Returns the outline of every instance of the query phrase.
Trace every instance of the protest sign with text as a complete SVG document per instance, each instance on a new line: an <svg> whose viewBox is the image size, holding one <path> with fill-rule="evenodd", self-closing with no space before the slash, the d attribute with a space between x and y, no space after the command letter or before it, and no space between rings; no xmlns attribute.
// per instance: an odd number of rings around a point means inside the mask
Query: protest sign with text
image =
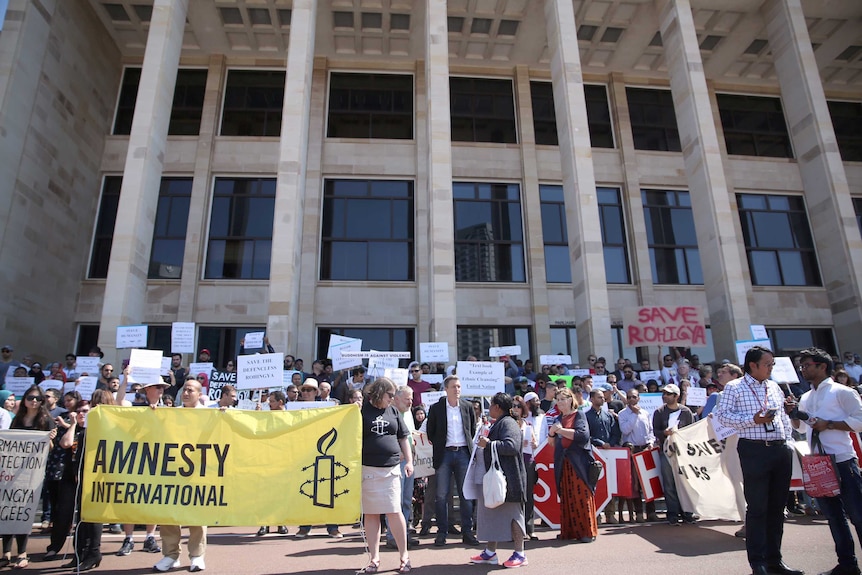
<svg viewBox="0 0 862 575"><path fill-rule="evenodd" d="M3 535L31 533L41 498L43 481L45 477L47 458L51 449L50 432L22 430L0 430L0 518Z"/></svg>
<svg viewBox="0 0 862 575"><path fill-rule="evenodd" d="M656 345L669 346L681 346L690 347L707 345L703 309L698 306L679 306L675 307L655 306L644 306L635 308L626 308L623 315L626 338L626 346L632 347Z"/></svg>
<svg viewBox="0 0 862 575"><path fill-rule="evenodd" d="M11 377L7 376L5 379L5 389L11 392L15 395L16 398L23 400L23 395L30 387L34 385L35 378L31 377Z"/></svg>
<svg viewBox="0 0 862 575"><path fill-rule="evenodd" d="M145 325L136 325L132 326L118 326L116 329L116 349L137 348L146 348L147 344L147 337L148 327Z"/></svg>
<svg viewBox="0 0 862 575"><path fill-rule="evenodd" d="M338 371L361 365L362 360L357 358L344 357L344 352L361 351L362 343L362 339L349 338L333 335L331 337L327 356L332 362L333 371Z"/></svg>
<svg viewBox="0 0 862 575"><path fill-rule="evenodd" d="M449 361L449 348L447 342L424 342L420 344L420 361L425 362L441 362L445 363Z"/></svg>
<svg viewBox="0 0 862 575"><path fill-rule="evenodd" d="M173 322L171 334L171 353L195 353L195 322Z"/></svg>
<svg viewBox="0 0 862 575"><path fill-rule="evenodd" d="M507 346L493 347L489 348L489 357L515 356L520 355L521 353L521 346L517 345Z"/></svg>
<svg viewBox="0 0 862 575"><path fill-rule="evenodd" d="M433 448L425 433L420 433L414 436L416 440L415 445L414 470L414 477L419 478L435 475L435 471L433 467Z"/></svg>
<svg viewBox="0 0 862 575"><path fill-rule="evenodd" d="M461 391L463 396L492 396L497 393L505 391L504 370L504 364L500 362L478 362L458 361L457 366L457 374L461 384Z"/></svg>
<svg viewBox="0 0 862 575"><path fill-rule="evenodd" d="M139 383L143 384L152 383L161 383L162 352L158 350L136 349L132 349L129 362L129 379L130 383Z"/></svg>
<svg viewBox="0 0 862 575"><path fill-rule="evenodd" d="M572 363L572 359L570 355L563 355L560 354L556 355L540 355L540 365L567 365ZM590 370L586 370L588 374Z"/></svg>
<svg viewBox="0 0 862 575"><path fill-rule="evenodd" d="M90 356L78 356L76 359L76 366L75 371L80 375L86 374L89 375L98 375L100 371L100 366L101 358L97 356L92 357Z"/></svg>
<svg viewBox="0 0 862 575"><path fill-rule="evenodd" d="M259 331L246 333L243 339L243 348L246 350L253 350L262 349L264 346L264 339L265 331Z"/></svg>
<svg viewBox="0 0 862 575"><path fill-rule="evenodd" d="M237 389L258 389L283 386L283 364L284 354L280 352L271 354L242 355L237 357Z"/></svg>
<svg viewBox="0 0 862 575"><path fill-rule="evenodd" d="M742 367L744 367L744 359L748 350L756 346L761 346L771 350L771 342L767 339L762 340L757 340L737 341L735 342L738 364Z"/></svg>

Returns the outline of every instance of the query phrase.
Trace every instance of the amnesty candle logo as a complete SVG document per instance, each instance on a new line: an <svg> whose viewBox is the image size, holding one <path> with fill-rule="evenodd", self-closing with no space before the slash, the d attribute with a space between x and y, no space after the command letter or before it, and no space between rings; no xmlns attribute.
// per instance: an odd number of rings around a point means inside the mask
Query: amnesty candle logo
<svg viewBox="0 0 862 575"><path fill-rule="evenodd" d="M350 492L346 489L336 494L336 481L343 479L349 474L349 468L327 453L336 441L338 435L337 431L333 428L318 439L317 448L319 454L315 459L314 463L303 468L303 473L313 469L313 479L306 480L299 488L299 492L312 500L315 506L333 508L335 499Z"/></svg>

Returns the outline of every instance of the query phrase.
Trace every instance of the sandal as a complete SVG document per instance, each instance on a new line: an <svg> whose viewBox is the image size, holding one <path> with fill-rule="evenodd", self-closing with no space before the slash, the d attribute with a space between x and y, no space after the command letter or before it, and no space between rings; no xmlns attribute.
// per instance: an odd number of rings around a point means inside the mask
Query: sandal
<svg viewBox="0 0 862 575"><path fill-rule="evenodd" d="M407 558L402 560L398 570L398 573L407 573L411 571L412 570L412 566L409 558Z"/></svg>
<svg viewBox="0 0 862 575"><path fill-rule="evenodd" d="M371 560L367 566L361 569L356 572L357 574L376 573L379 571L379 564L380 566L379 560Z"/></svg>
<svg viewBox="0 0 862 575"><path fill-rule="evenodd" d="M18 556L17 560L12 564L12 569L23 569L29 566L29 558L26 556Z"/></svg>

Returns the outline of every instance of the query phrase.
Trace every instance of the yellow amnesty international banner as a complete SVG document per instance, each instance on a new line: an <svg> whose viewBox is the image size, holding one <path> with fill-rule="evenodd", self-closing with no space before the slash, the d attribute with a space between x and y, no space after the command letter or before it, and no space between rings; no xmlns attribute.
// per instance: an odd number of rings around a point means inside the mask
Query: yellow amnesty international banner
<svg viewBox="0 0 862 575"><path fill-rule="evenodd" d="M101 405L88 414L82 500L83 521L91 522L192 525L260 525L347 524L356 522L360 516L361 464L361 414L355 405L293 411L258 411L164 408L132 408Z"/></svg>

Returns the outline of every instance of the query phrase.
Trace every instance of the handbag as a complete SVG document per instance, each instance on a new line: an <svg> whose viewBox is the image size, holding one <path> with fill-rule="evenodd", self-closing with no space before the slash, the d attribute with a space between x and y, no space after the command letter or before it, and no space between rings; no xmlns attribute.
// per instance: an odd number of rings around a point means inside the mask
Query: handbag
<svg viewBox="0 0 862 575"><path fill-rule="evenodd" d="M492 441L491 446L492 459L490 468L485 474L483 478L483 491L484 503L487 508L494 508L498 507L504 503L506 499L507 484L505 476L501 468L496 443Z"/></svg>
<svg viewBox="0 0 862 575"><path fill-rule="evenodd" d="M590 454L590 461L588 465L588 481L590 489L594 489L604 468L602 462L596 458L591 449Z"/></svg>
<svg viewBox="0 0 862 575"><path fill-rule="evenodd" d="M826 454L823 449L818 432L814 430L812 438L812 448L816 448L819 453L802 456L801 461L804 489L809 496L816 497L834 497L840 495L840 484L835 467L834 456Z"/></svg>

